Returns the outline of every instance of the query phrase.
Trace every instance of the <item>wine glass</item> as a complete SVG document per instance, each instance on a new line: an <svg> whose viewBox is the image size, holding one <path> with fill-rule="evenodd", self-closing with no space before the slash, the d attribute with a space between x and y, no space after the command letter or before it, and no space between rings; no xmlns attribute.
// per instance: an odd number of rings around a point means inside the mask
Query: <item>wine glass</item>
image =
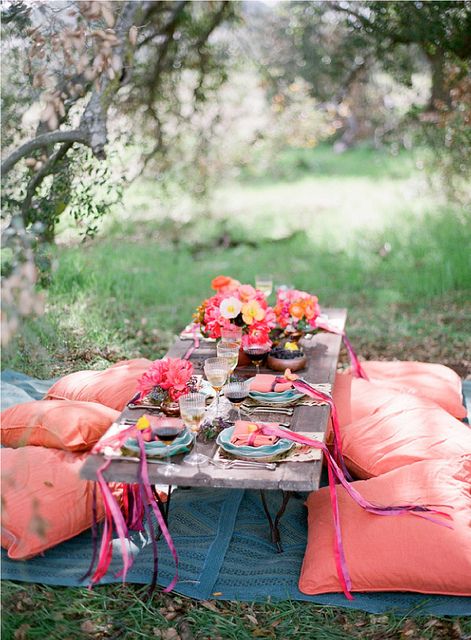
<svg viewBox="0 0 471 640"><path fill-rule="evenodd" d="M226 381L231 369L229 360L225 357L213 357L205 360L204 367L204 371L207 379L216 392L216 418L218 417L219 411L219 402L220 392Z"/></svg>
<svg viewBox="0 0 471 640"><path fill-rule="evenodd" d="M273 279L271 275L265 274L255 275L255 288L259 290L264 294L266 299L270 296L273 290Z"/></svg>
<svg viewBox="0 0 471 640"><path fill-rule="evenodd" d="M161 468L162 475L167 476L171 475L178 466L170 462L170 457L168 453L169 446L183 430L181 423L171 418L167 419L163 418L152 429L157 438L166 445L166 464Z"/></svg>
<svg viewBox="0 0 471 640"><path fill-rule="evenodd" d="M251 361L253 365L255 365L257 374L259 374L260 366L261 362L264 360L271 349L271 342L260 344L250 344L243 347L244 353L248 356Z"/></svg>
<svg viewBox="0 0 471 640"><path fill-rule="evenodd" d="M186 427L195 434L194 444L192 452L183 459L186 464L195 465L204 464L208 459L206 455L196 451L197 435L205 412L206 404L206 395L199 393L189 393L179 398L180 415Z"/></svg>
<svg viewBox="0 0 471 640"><path fill-rule="evenodd" d="M227 383L223 388L223 392L225 396L233 405L237 407L238 415L238 419L241 420L241 413L240 409L241 405L248 396L250 391L250 379L248 380L232 382Z"/></svg>
<svg viewBox="0 0 471 640"><path fill-rule="evenodd" d="M242 339L242 328L236 325L232 324L228 326L221 328L221 342L232 342L237 343L240 347Z"/></svg>
<svg viewBox="0 0 471 640"><path fill-rule="evenodd" d="M224 357L228 359L230 366L230 375L234 371L238 364L239 352L240 348L238 342L228 342L222 341L217 344L217 357Z"/></svg>

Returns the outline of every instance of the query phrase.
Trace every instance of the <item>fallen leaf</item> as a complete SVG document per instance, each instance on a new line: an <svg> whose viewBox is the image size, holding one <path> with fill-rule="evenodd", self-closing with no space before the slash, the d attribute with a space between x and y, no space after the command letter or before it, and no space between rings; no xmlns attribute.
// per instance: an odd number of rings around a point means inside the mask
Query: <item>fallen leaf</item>
<svg viewBox="0 0 471 640"><path fill-rule="evenodd" d="M162 640L181 640L180 636L175 628L170 628L168 629L162 630L161 635Z"/></svg>
<svg viewBox="0 0 471 640"><path fill-rule="evenodd" d="M257 619L254 615L248 614L246 616L249 621L256 625L258 624L258 620Z"/></svg>
<svg viewBox="0 0 471 640"><path fill-rule="evenodd" d="M30 625L26 624L22 624L20 627L15 630L14 635L14 639L17 640L26 640L27 638L27 632L30 628Z"/></svg>
<svg viewBox="0 0 471 640"><path fill-rule="evenodd" d="M208 609L214 612L219 613L219 611L217 607L214 603L207 601L201 601L201 603L200 604L207 609Z"/></svg>
<svg viewBox="0 0 471 640"><path fill-rule="evenodd" d="M95 633L97 630L96 625L90 620L85 620L80 626L81 629L84 633L91 634Z"/></svg>

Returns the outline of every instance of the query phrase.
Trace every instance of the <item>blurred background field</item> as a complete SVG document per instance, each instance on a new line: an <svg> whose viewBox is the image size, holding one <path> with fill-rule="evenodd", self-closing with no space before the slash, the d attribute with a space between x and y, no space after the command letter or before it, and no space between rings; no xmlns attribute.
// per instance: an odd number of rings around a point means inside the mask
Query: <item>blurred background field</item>
<svg viewBox="0 0 471 640"><path fill-rule="evenodd" d="M465 376L470 362L465 356L469 314L471 228L463 210L433 199L426 181L411 153L393 155L362 146L339 155L324 147L309 150L291 150L278 160L280 177L241 176L238 180L218 186L204 213L186 214L189 202L163 206L158 183L147 178L135 182L110 216L98 237L84 244L65 228L53 253L55 267L44 316L27 322L24 333L4 355L4 365L46 377L82 367L105 366L109 361L141 355L152 358L162 356L176 333L183 328L202 299L210 293L210 280L221 272L251 283L257 271L271 271L276 285L287 284L316 293L323 306L347 306L349 332L361 355L370 358L408 357L447 362Z"/></svg>

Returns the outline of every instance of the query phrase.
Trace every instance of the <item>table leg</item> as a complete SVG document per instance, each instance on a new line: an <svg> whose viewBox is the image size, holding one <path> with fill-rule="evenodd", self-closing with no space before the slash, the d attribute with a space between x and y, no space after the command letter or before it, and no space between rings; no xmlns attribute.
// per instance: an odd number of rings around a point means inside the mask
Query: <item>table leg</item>
<svg viewBox="0 0 471 640"><path fill-rule="evenodd" d="M262 504L269 523L271 534L271 539L277 548L278 553L284 552L283 551L281 543L281 538L279 530L279 522L283 514L292 495L292 492L282 491L283 497L282 503L274 519L272 517L269 511L264 490L260 490Z"/></svg>
<svg viewBox="0 0 471 640"><path fill-rule="evenodd" d="M152 489L153 495L157 503L159 509L164 519L165 524L168 526L168 520L170 504L171 496L171 485L168 486L167 498L166 503L162 501L159 494L154 485L153 484ZM159 540L162 534L162 531L159 527L159 531L154 539Z"/></svg>

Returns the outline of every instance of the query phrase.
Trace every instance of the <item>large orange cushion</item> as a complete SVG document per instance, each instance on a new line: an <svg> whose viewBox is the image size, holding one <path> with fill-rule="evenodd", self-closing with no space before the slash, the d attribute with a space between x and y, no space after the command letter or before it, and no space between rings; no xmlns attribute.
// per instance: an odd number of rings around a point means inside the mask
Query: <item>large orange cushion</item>
<svg viewBox="0 0 471 640"><path fill-rule="evenodd" d="M413 464L369 480L355 482L353 486L367 499L378 504L423 503L454 506L440 509L453 515L453 530L443 527L411 514L399 516L380 516L365 512L348 495L343 488L338 487L340 517L343 543L353 591L408 591L433 594L471 596L471 455L459 459L424 461ZM333 550L334 533L328 487L310 494L308 501L308 541L299 581L299 589L307 595L342 591L337 575Z"/></svg>
<svg viewBox="0 0 471 640"><path fill-rule="evenodd" d="M74 453L40 447L29 446L18 449L0 449L2 488L2 546L8 550L8 556L13 559L27 559L80 533L92 525L92 502L93 482L84 480L79 477L79 471L87 454ZM104 514L99 491L97 491L97 515L100 520Z"/></svg>
<svg viewBox="0 0 471 640"><path fill-rule="evenodd" d="M97 403L90 402L63 400L39 400L12 406L1 413L1 424L0 433L2 445L15 448L27 445L34 445L74 451L83 451L91 448L107 430L110 426L120 415L118 411Z"/></svg>
<svg viewBox="0 0 471 640"><path fill-rule="evenodd" d="M121 412L136 392L138 380L151 364L150 360L142 358L120 362L102 371L80 371L67 375L56 382L47 392L45 399L64 399L97 402Z"/></svg>
<svg viewBox="0 0 471 640"><path fill-rule="evenodd" d="M341 429L343 454L348 468L356 477L365 478L377 476L398 468L421 460L438 459L449 459L471 452L471 429L466 425L452 416L432 401L422 398L405 394L397 394L381 406L375 413L355 421Z"/></svg>
<svg viewBox="0 0 471 640"><path fill-rule="evenodd" d="M361 364L371 382L385 391L394 391L424 397L434 401L455 417L461 420L466 417L466 411L462 399L462 386L460 377L451 369L441 364L406 361L368 361ZM355 404L357 400L357 384L352 381L352 412L355 413Z"/></svg>

